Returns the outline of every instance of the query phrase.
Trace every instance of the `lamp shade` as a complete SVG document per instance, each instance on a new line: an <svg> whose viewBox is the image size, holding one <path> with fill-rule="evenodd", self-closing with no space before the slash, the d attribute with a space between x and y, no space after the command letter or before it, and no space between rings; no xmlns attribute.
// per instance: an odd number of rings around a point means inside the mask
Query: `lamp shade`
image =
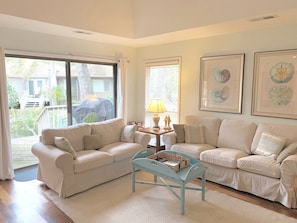
<svg viewBox="0 0 297 223"><path fill-rule="evenodd" d="M147 112L156 113L161 113L166 112L166 110L163 100L158 98L155 98L151 99L148 107Z"/></svg>

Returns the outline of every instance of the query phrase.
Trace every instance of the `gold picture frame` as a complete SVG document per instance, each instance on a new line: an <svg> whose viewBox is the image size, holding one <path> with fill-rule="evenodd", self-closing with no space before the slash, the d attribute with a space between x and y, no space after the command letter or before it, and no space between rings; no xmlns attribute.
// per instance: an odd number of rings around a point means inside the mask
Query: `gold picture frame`
<svg viewBox="0 0 297 223"><path fill-rule="evenodd" d="M277 51L256 52L254 56L254 69L253 92L252 115L296 119L297 117L297 91L296 87L297 85L297 50L281 50Z"/></svg>
<svg viewBox="0 0 297 223"><path fill-rule="evenodd" d="M213 111L231 113L241 113L242 97L242 88L244 65L244 54L234 54L232 55L215 56L207 57L202 57L200 63L201 72L200 73L200 98L199 109L202 111Z"/></svg>

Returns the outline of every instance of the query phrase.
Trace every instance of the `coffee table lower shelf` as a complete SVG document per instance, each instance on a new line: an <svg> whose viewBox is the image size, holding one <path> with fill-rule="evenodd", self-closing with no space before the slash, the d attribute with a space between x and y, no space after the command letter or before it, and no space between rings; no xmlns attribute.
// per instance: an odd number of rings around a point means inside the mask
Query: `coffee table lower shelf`
<svg viewBox="0 0 297 223"><path fill-rule="evenodd" d="M173 151L162 151L171 154L175 154L183 156L190 159L190 165L182 170L176 172L164 164L155 160L146 158L154 153L151 149L146 149L139 152L133 157L131 161L132 165L132 191L135 192L135 184L148 184L158 186L165 186L179 199L180 203L180 214L184 216L185 198L185 189L196 190L201 191L201 199L205 201L205 177L206 167L197 160L192 157L185 154L180 153ZM152 182L139 180L136 179L135 172L137 170L141 170L153 174L154 178ZM201 187L186 187L186 184L197 178L201 178L202 182ZM179 195L171 188L180 188L180 195ZM177 185L173 185L166 183L165 179L172 182ZM158 177L162 183L156 182Z"/></svg>

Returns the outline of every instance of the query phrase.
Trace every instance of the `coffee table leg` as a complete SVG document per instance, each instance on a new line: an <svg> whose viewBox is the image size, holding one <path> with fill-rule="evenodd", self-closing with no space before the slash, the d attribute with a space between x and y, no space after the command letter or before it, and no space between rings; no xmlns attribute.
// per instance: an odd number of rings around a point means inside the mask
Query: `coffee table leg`
<svg viewBox="0 0 297 223"><path fill-rule="evenodd" d="M136 166L132 165L132 192L135 192L135 167Z"/></svg>
<svg viewBox="0 0 297 223"><path fill-rule="evenodd" d="M203 202L205 199L205 186L206 182L205 175L205 171L202 176L202 189L201 187L202 194L201 194Z"/></svg>
<svg viewBox="0 0 297 223"><path fill-rule="evenodd" d="M180 186L180 194L181 192L180 197L180 214L183 215L184 215L185 197L185 185L183 182Z"/></svg>

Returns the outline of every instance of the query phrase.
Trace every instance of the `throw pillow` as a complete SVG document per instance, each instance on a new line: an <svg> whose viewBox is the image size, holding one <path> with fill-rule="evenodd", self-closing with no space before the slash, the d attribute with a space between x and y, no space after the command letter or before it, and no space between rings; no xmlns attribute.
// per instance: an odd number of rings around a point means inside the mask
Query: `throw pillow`
<svg viewBox="0 0 297 223"><path fill-rule="evenodd" d="M185 132L185 141L186 143L199 144L204 144L204 135L203 126L199 125L186 125L184 126Z"/></svg>
<svg viewBox="0 0 297 223"><path fill-rule="evenodd" d="M121 138L120 138L122 142L134 142L134 138L136 129L136 126L134 125L127 125L123 127L121 133Z"/></svg>
<svg viewBox="0 0 297 223"><path fill-rule="evenodd" d="M184 124L173 124L173 127L176 135L177 141L177 143L184 143L185 141L185 135Z"/></svg>
<svg viewBox="0 0 297 223"><path fill-rule="evenodd" d="M101 149L99 148L103 147L102 140L102 134L98 133L97 134L87 135L86 134L83 138L84 144L84 149L86 150L90 150Z"/></svg>
<svg viewBox="0 0 297 223"><path fill-rule="evenodd" d="M74 149L71 145L67 138L63 137L54 137L54 141L56 146L60 149L68 152L71 154L72 154L73 158L74 159L78 158L77 157L76 151Z"/></svg>
<svg viewBox="0 0 297 223"><path fill-rule="evenodd" d="M255 151L256 154L272 157L274 159L276 159L279 153L280 153L284 146L286 141L284 137L278 136L273 135L267 132L263 132L260 139L257 147Z"/></svg>
<svg viewBox="0 0 297 223"><path fill-rule="evenodd" d="M281 151L277 158L277 162L280 163L287 157L296 153L297 153L297 142L294 142L290 144Z"/></svg>

